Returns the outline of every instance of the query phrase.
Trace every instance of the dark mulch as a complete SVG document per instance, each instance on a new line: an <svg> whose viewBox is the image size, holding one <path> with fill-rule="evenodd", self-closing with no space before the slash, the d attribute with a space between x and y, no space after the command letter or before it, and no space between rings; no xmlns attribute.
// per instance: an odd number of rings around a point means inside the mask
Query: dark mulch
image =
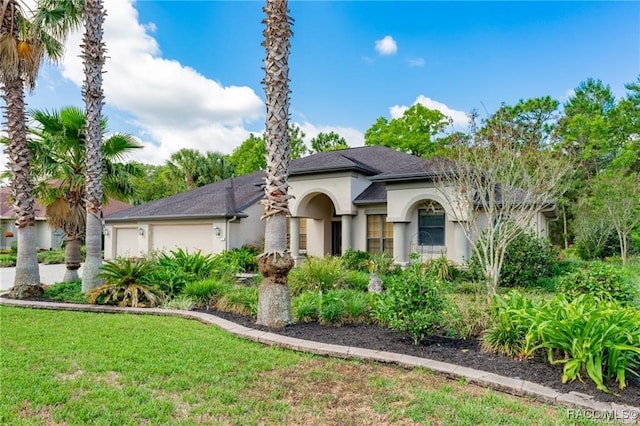
<svg viewBox="0 0 640 426"><path fill-rule="evenodd" d="M608 388L618 395L608 394L597 389L586 375L584 383L577 380L566 384L561 383L562 365L553 366L547 363L545 359L533 359L522 361L500 355L483 352L477 339L462 340L436 336L426 339L417 346L410 337L388 329L372 325L346 325L339 327L326 326L315 323L289 325L280 330L269 329L255 324L255 318L212 310L212 314L245 326L292 337L326 343L399 353L460 365L509 377L526 380L550 387L562 392L574 391L594 396L597 400L640 407L640 379L631 379L627 388L619 391L616 383L612 382L607 383Z"/></svg>

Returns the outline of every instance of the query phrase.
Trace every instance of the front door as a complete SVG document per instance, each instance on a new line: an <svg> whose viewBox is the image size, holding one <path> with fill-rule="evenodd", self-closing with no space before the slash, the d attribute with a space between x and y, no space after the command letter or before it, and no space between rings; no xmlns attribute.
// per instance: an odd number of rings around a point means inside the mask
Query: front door
<svg viewBox="0 0 640 426"><path fill-rule="evenodd" d="M339 256L343 253L341 251L342 245L342 221L332 221L331 224L331 254L334 256Z"/></svg>

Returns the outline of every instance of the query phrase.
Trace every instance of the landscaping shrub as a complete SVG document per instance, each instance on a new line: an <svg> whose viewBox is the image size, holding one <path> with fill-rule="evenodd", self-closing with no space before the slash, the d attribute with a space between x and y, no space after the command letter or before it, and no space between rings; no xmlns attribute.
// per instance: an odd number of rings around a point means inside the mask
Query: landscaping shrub
<svg viewBox="0 0 640 426"><path fill-rule="evenodd" d="M452 281L456 279L459 274L459 270L455 266L445 255L441 255L426 262L425 266L427 270L427 273L432 275L438 278L443 281Z"/></svg>
<svg viewBox="0 0 640 426"><path fill-rule="evenodd" d="M345 311L346 301L344 294L340 291L333 290L321 295L319 310L319 320L320 324L329 325L341 325L344 323L346 315Z"/></svg>
<svg viewBox="0 0 640 426"><path fill-rule="evenodd" d="M356 271L364 272L368 272L368 267L367 262L371 257L370 253L349 248L341 256L345 269Z"/></svg>
<svg viewBox="0 0 640 426"><path fill-rule="evenodd" d="M186 310L190 310L196 306L195 301L191 297L184 295L178 295L173 298L165 300L162 304L160 308L169 309Z"/></svg>
<svg viewBox="0 0 640 426"><path fill-rule="evenodd" d="M535 302L516 290L512 290L506 295L493 297L491 312L491 322L489 327L482 336L482 347L485 351L499 353L512 357L527 358L530 354L532 345L525 339L533 323L534 312L537 307Z"/></svg>
<svg viewBox="0 0 640 426"><path fill-rule="evenodd" d="M222 311L255 317L257 317L258 299L258 288L254 287L238 286L232 286L230 290L221 297L216 304L216 308Z"/></svg>
<svg viewBox="0 0 640 426"><path fill-rule="evenodd" d="M207 279L205 280L195 281L187 283L184 287L182 294L183 295L191 298L198 307L204 307L214 305L218 300L232 289L232 285L224 282L213 279Z"/></svg>
<svg viewBox="0 0 640 426"><path fill-rule="evenodd" d="M570 298L574 298L581 294L591 294L598 300L612 300L627 304L633 303L638 295L639 288L636 282L638 276L633 276L633 273L620 267L602 262L592 262L571 273L566 274L559 279L558 290L566 295Z"/></svg>
<svg viewBox="0 0 640 426"><path fill-rule="evenodd" d="M390 328L410 334L416 345L427 335L440 333L444 328L444 313L449 307L448 302L441 288L441 283L436 279L426 276L423 272L420 264L415 264L398 274L385 281L386 291L377 299L374 311L375 318L382 324L387 324Z"/></svg>
<svg viewBox="0 0 640 426"><path fill-rule="evenodd" d="M245 246L241 247L226 251L224 251L215 257L216 266L220 266L222 264L226 265L236 273L258 272L258 255L260 254L256 248Z"/></svg>
<svg viewBox="0 0 640 426"><path fill-rule="evenodd" d="M320 291L324 293L328 292L329 290L343 288L345 285L345 270L341 258L337 257L328 256L323 258L311 257L307 258L300 266L292 269L289 274L288 281L292 297L298 295L305 291Z"/></svg>
<svg viewBox="0 0 640 426"><path fill-rule="evenodd" d="M614 301L602 302L590 294L582 294L569 301L565 295L560 294L537 308L534 326L527 337L538 342L538 347L546 349L549 361L553 364L564 364L562 379L563 383L577 379L582 379L582 374L586 373L601 391L609 392L604 382L608 379L615 379L620 389L625 389L628 375L640 376L640 311L629 307L625 307Z"/></svg>
<svg viewBox="0 0 640 426"><path fill-rule="evenodd" d="M63 250L51 250L49 251L41 251L37 253L38 261L45 264L60 264L65 263L65 255Z"/></svg>
<svg viewBox="0 0 640 426"><path fill-rule="evenodd" d="M297 296L292 299L292 314L295 322L304 323L317 322L319 319L319 308L323 293L310 291L306 291Z"/></svg>
<svg viewBox="0 0 640 426"><path fill-rule="evenodd" d="M475 338L481 336L484 331L488 329L491 319L491 311L485 293L481 290L473 294L466 295L456 294L452 294L448 295L448 299L451 306L451 310L447 312L445 320L446 324L446 330L449 336L465 339L470 338Z"/></svg>
<svg viewBox="0 0 640 426"><path fill-rule="evenodd" d="M360 291L348 290L342 290L345 304L344 305L344 314L345 312L344 322L348 324L355 324L370 323L370 315L373 298L368 294Z"/></svg>
<svg viewBox="0 0 640 426"><path fill-rule="evenodd" d="M176 250L170 251L170 254L161 253L158 258L158 263L161 267L193 274L198 279L204 279L209 277L215 265L215 261L213 256L209 254L205 255L198 251L194 253L190 253L186 250L180 248Z"/></svg>
<svg viewBox="0 0 640 426"><path fill-rule="evenodd" d="M86 296L89 303L105 304L122 306L141 307L155 307L164 300L164 294L161 290L150 285L151 273L157 265L145 259L132 260L125 258L117 258L111 261L104 262L99 275L104 284L91 290Z"/></svg>
<svg viewBox="0 0 640 426"><path fill-rule="evenodd" d="M366 292L370 278L369 273L360 271L353 270L349 270L344 273L343 279L345 288L363 292Z"/></svg>
<svg viewBox="0 0 640 426"><path fill-rule="evenodd" d="M198 280L198 277L193 273L184 271L180 269L173 269L167 266L160 266L150 273L149 280L155 286L164 292L170 298L179 295L183 290L186 284Z"/></svg>
<svg viewBox="0 0 640 426"><path fill-rule="evenodd" d="M16 266L17 256L14 254L0 254L0 267L14 267Z"/></svg>
<svg viewBox="0 0 640 426"><path fill-rule="evenodd" d="M87 303L87 299L82 290L82 283L80 279L76 281L57 283L45 288L44 292L44 296L56 301L78 303Z"/></svg>
<svg viewBox="0 0 640 426"><path fill-rule="evenodd" d="M507 287L521 286L526 287L537 285L539 279L550 276L553 264L556 260L556 255L549 247L549 241L537 235L532 232L526 231L509 244L505 252L504 260L500 276L500 285ZM481 267L476 254L474 253L469 262L469 267L474 276L479 280L484 279L484 272Z"/></svg>

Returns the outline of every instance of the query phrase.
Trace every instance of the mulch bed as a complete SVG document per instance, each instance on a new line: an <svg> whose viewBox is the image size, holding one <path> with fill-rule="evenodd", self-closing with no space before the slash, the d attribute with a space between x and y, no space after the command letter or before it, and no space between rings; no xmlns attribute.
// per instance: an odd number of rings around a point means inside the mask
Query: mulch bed
<svg viewBox="0 0 640 426"><path fill-rule="evenodd" d="M577 380L566 384L561 384L562 365L551 365L541 358L536 358L523 361L500 355L483 352L478 339L454 339L437 336L433 336L422 341L420 345L415 345L410 337L392 330L373 325L345 325L340 327L326 326L316 323L296 324L277 330L255 325L255 318L213 310L209 313L242 325L291 337L319 342L406 354L459 365L504 376L531 381L564 392L574 391L594 396L596 400L640 407L640 380L631 377L625 390L619 390L615 382L606 383L607 387L618 395L608 394L597 389L588 376L583 377L584 383Z"/></svg>

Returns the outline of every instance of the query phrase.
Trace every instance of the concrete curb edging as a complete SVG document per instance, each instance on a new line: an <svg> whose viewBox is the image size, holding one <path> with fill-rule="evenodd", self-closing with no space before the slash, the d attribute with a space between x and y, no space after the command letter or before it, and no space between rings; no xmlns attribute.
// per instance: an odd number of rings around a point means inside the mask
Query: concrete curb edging
<svg viewBox="0 0 640 426"><path fill-rule="evenodd" d="M188 311L152 308L130 308L110 306L31 301L11 299L0 297L0 305L28 308L106 313L148 314L174 316L198 320L206 324L212 324L236 336L271 346L277 346L297 351L327 356L395 364L407 368L424 368L451 378L462 378L468 382L518 396L528 396L543 402L585 411L590 418L616 420L626 423L640 422L640 408L626 405L596 401L593 396L575 392L563 393L551 388L527 381L498 375L448 363L412 356L382 351L322 343L285 336L246 327L205 312Z"/></svg>

